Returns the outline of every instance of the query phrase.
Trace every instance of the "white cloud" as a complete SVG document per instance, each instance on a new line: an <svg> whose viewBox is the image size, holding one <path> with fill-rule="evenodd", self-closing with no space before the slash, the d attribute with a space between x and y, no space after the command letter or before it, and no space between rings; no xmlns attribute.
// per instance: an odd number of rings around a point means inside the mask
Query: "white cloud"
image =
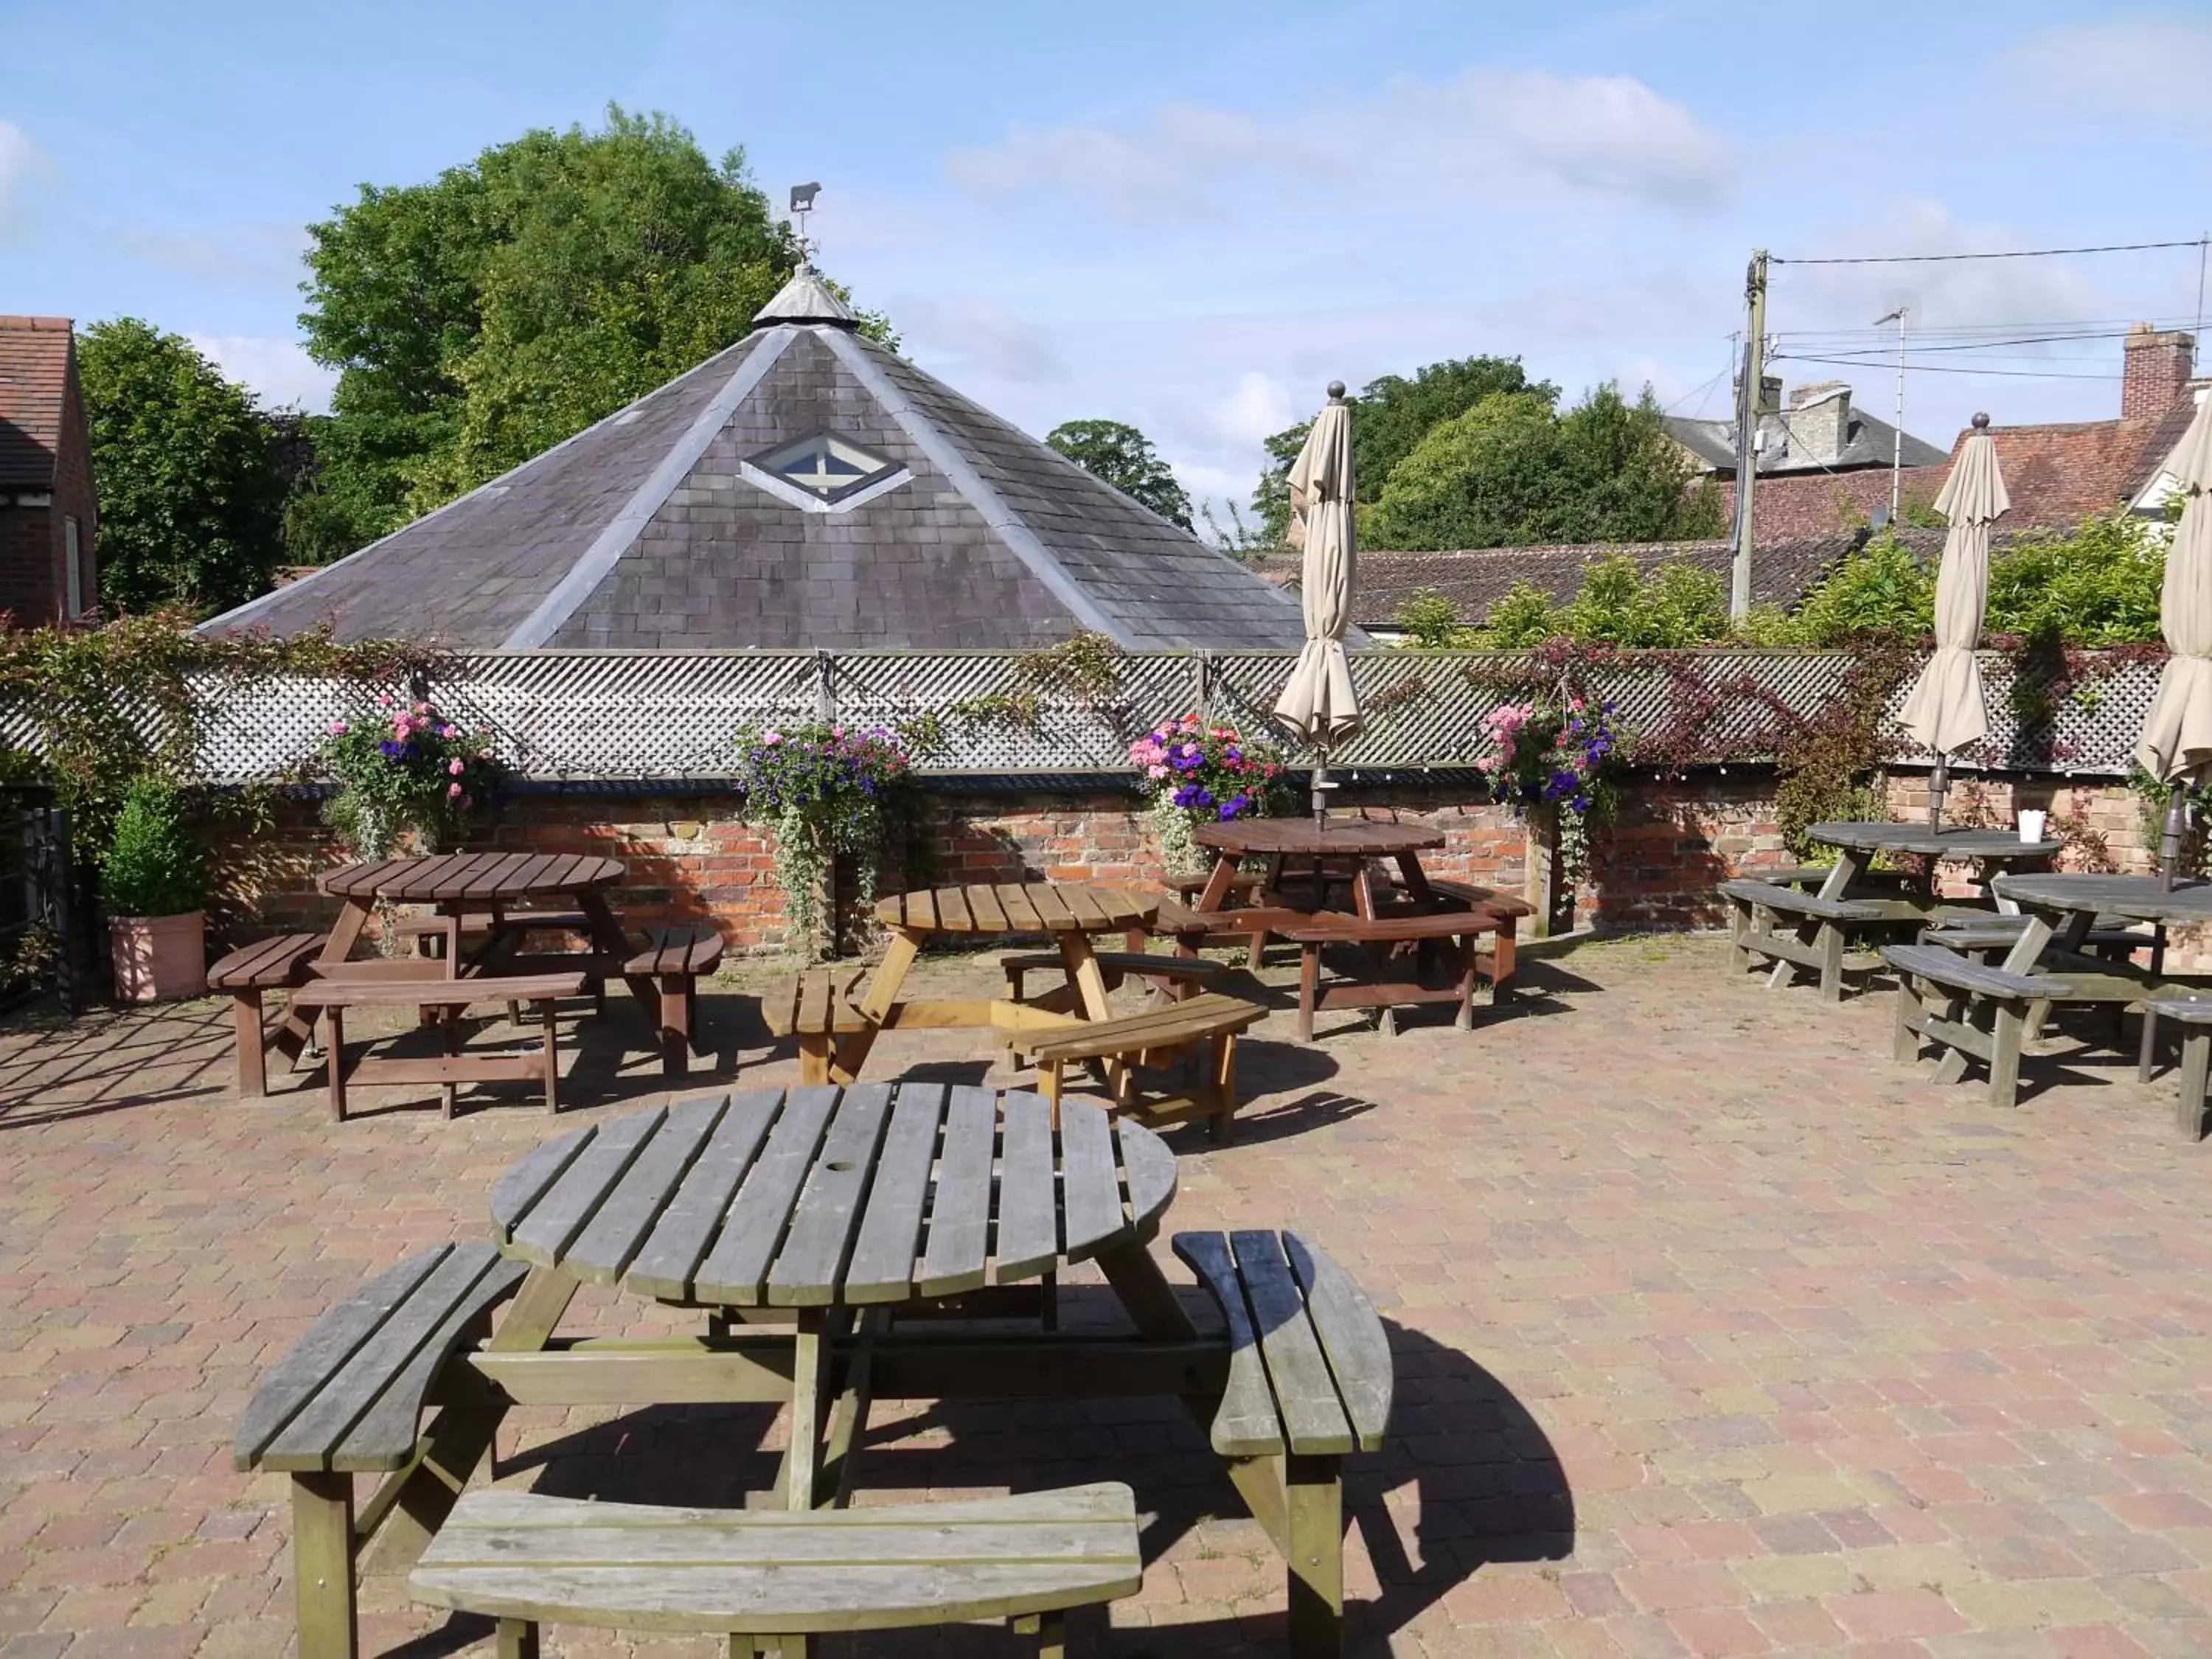
<svg viewBox="0 0 2212 1659"><path fill-rule="evenodd" d="M51 182L53 173L52 163L23 129L4 119L0 119L0 234L16 229L27 213L28 198L34 186Z"/></svg>
<svg viewBox="0 0 2212 1659"><path fill-rule="evenodd" d="M193 345L218 365L226 376L251 388L264 405L273 408L296 407L310 412L325 411L337 374L313 362L297 339L283 337L193 333L188 337Z"/></svg>
<svg viewBox="0 0 2212 1659"><path fill-rule="evenodd" d="M1139 223L1198 221L1220 215L1255 189L1272 198L1311 198L1317 185L1344 204L1431 200L1440 187L1491 198L1539 188L1680 209L1709 204L1727 192L1734 171L1726 146L1689 111L1632 76L1560 76L1544 72L1475 69L1444 82L1399 78L1376 98L1265 115L1178 105L1165 106L1131 130L1085 124L1012 131L999 145L953 151L945 165L954 182L989 198L1040 193Z"/></svg>
<svg viewBox="0 0 2212 1659"><path fill-rule="evenodd" d="M1000 380L1027 385L1048 384L1065 377L1064 363L1046 331L995 302L973 295L956 295L943 297L895 296L888 307L908 352L944 361L944 372L956 380L963 370L979 372Z"/></svg>
<svg viewBox="0 0 2212 1659"><path fill-rule="evenodd" d="M130 255L195 277L244 285L296 281L309 240L305 228L296 224L232 224L204 230L178 232L147 227L131 227L115 232L117 244Z"/></svg>
<svg viewBox="0 0 2212 1659"><path fill-rule="evenodd" d="M1282 380L1255 371L1240 374L1231 391L1206 404L1202 422L1217 441L1244 447L1256 447L1266 437L1296 423L1298 418L1287 388Z"/></svg>
<svg viewBox="0 0 2212 1659"><path fill-rule="evenodd" d="M2027 90L2068 101L2086 100L2112 110L2150 118L2203 123L2212 118L2204 89L2212 86L2212 22L2200 18L2142 16L2112 18L2055 27L2031 36L2009 54L2008 67Z"/></svg>

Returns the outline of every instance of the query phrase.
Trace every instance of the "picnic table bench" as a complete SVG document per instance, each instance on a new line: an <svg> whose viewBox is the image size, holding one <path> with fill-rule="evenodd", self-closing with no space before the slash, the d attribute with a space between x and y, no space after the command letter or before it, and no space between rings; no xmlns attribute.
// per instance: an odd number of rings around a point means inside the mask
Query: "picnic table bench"
<svg viewBox="0 0 2212 1659"><path fill-rule="evenodd" d="M556 1002L584 993L588 979L581 971L545 975L398 980L319 979L301 986L291 994L294 1010L319 1010L328 1018L325 1043L330 1102L333 1121L345 1121L349 1084L435 1083L440 1086L444 1116L453 1116L458 1087L461 1082L514 1080L541 1082L549 1115L559 1111ZM345 1012L351 1007L409 1006L438 1011L447 1052L429 1057L374 1058L349 1052L344 1031ZM459 1018L470 1004L494 1000L536 1006L542 1025L538 1054L465 1054L459 1051Z"/></svg>
<svg viewBox="0 0 2212 1659"><path fill-rule="evenodd" d="M1816 971L1823 1000L1840 1001L1845 971L1863 971L1881 965L1880 950L1865 948L1868 941L1880 942L1926 927L1931 919L1929 907L1903 897L1828 897L1805 887L1738 878L1722 883L1717 890L1730 907L1729 963L1733 967L1772 968L1770 988L1787 983L1798 968Z"/></svg>
<svg viewBox="0 0 2212 1659"><path fill-rule="evenodd" d="M658 1032L664 1075L684 1077L696 1026L697 980L713 974L720 965L726 947L719 931L708 926L676 926L646 927L647 948L626 960L624 975L648 979L659 988Z"/></svg>
<svg viewBox="0 0 2212 1659"><path fill-rule="evenodd" d="M1267 1014L1264 1006L1235 996L1208 993L1120 1018L1042 1029L1011 1030L1006 1038L1012 1051L1034 1060L1040 1075L1041 1091L1057 1115L1066 1066L1099 1059L1122 1061L1118 1086L1109 1085L1115 1104L1156 1127L1203 1117L1210 1120L1213 1140L1223 1144L1231 1139L1237 1106L1236 1059L1238 1037ZM1182 1091L1150 1091L1137 1073L1186 1061L1197 1074Z"/></svg>
<svg viewBox="0 0 2212 1659"><path fill-rule="evenodd" d="M2016 1103L2021 1053L2034 1005L2069 996L2070 982L2048 975L2013 973L1934 944L1883 946L1881 956L1898 974L1898 994L1893 1035L1893 1058L1903 1064L1917 1062L1923 1041L1935 1042L1945 1051L1936 1073L1938 1081L1954 1082L1962 1076L1970 1058L1987 1066L1991 1103L2008 1107Z"/></svg>
<svg viewBox="0 0 2212 1659"><path fill-rule="evenodd" d="M2172 994L2146 998L2133 1007L2146 1018L2170 1019L2182 1028L2181 1058L2176 1106L2176 1124L2185 1139L2193 1143L2203 1138L2208 1120L2208 1078L2212 1078L2212 1000L2193 995Z"/></svg>
<svg viewBox="0 0 2212 1659"><path fill-rule="evenodd" d="M1485 908L1470 908L1366 917L1331 913L1304 916L1279 930L1302 950L1297 1030L1300 1041L1312 1041L1316 1012L1344 1008L1377 1008L1386 1034L1395 1035L1395 1007L1437 1003L1455 1005L1455 1024L1462 1030L1471 1027L1478 966L1474 941L1482 934L1499 934L1511 921ZM1418 976L1388 977L1389 947L1407 944L1431 946L1446 943L1454 945L1453 980L1448 986L1425 985ZM1322 951L1331 945L1356 945L1380 956L1374 975L1364 981L1321 986ZM1493 997L1509 994L1507 977L1493 979Z"/></svg>
<svg viewBox="0 0 2212 1659"><path fill-rule="evenodd" d="M1354 1452L1379 1450L1384 1442L1394 1393L1394 1367L1386 1333L1370 1303L1344 1269L1293 1232L1243 1231L1178 1233L1172 1247L1215 1300L1227 1324L1229 1377L1209 1425L1210 1443L1288 1567L1290 1647L1294 1655L1333 1654L1340 1648L1342 1607L1342 1458Z"/></svg>
<svg viewBox="0 0 2212 1659"><path fill-rule="evenodd" d="M669 1508L489 1490L465 1496L410 1577L417 1601L498 1618L501 1659L538 1659L540 1620L629 1630L728 1635L734 1651L806 1654L810 1635L1005 1620L1038 1637L1042 1659L1063 1659L1066 1610L1136 1593L1143 1582L1133 1495L1127 1485L1109 1482L1004 1498L804 1513Z"/></svg>
<svg viewBox="0 0 2212 1659"><path fill-rule="evenodd" d="M245 1099L266 1096L266 1055L280 1035L268 1028L264 1001L267 991L295 988L305 983L327 936L314 933L293 933L270 936L228 952L209 969L208 981L210 990L231 994L240 1094Z"/></svg>
<svg viewBox="0 0 2212 1659"><path fill-rule="evenodd" d="M505 1399L452 1357L485 1336L494 1309L516 1292L526 1271L486 1243L438 1246L406 1259L323 1315L258 1386L236 1431L233 1462L240 1471L281 1471L290 1474L295 1581L301 1659L356 1659L359 1649L355 1584L364 1547L382 1531L379 1547L397 1567L410 1564L449 1512L459 1491L491 1446ZM365 1505L355 1505L355 1475L386 1475ZM437 1413L424 1435L422 1416L434 1407Z"/></svg>

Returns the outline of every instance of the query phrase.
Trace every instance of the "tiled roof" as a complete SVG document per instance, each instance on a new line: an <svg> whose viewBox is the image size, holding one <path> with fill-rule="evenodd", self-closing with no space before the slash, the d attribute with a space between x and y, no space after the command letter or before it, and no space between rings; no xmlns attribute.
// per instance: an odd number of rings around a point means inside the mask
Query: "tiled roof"
<svg viewBox="0 0 2212 1659"><path fill-rule="evenodd" d="M701 367L523 466L338 563L211 622L210 629L265 625L281 634L334 617L340 637L431 637L457 648L1024 647L1093 629L1130 647L1290 648L1304 640L1301 609L1292 598L856 331L842 318L772 320ZM830 505L748 464L781 447L826 433L884 458L901 470ZM788 292L784 313L829 310L818 295Z"/></svg>
<svg viewBox="0 0 2212 1659"><path fill-rule="evenodd" d="M53 485L72 351L71 319L51 317L0 316L0 489L44 490Z"/></svg>
<svg viewBox="0 0 2212 1659"><path fill-rule="evenodd" d="M1896 427L1855 406L1849 410L1847 440L1840 454L1826 462L1813 459L1792 428L1790 413L1765 416L1761 424L1767 440L1758 470L1761 478L1892 467L1897 457ZM1734 421L1668 416L1662 422L1668 434L1715 473L1733 477L1735 465ZM1907 432L1902 444L1902 461L1906 469L1943 462L1945 451Z"/></svg>

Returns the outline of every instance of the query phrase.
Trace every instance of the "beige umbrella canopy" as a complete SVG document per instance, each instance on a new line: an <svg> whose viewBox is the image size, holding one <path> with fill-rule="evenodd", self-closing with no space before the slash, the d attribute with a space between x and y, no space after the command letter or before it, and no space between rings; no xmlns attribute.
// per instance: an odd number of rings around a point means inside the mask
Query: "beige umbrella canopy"
<svg viewBox="0 0 2212 1659"><path fill-rule="evenodd" d="M2191 424L2166 465L2185 496L2183 514L2168 550L2161 593L2161 629L2170 653L2136 749L2136 758L2147 772L2166 783L2203 778L2212 763L2212 400L2201 404ZM2161 860L2169 878L2178 854L2185 809L2178 792L2168 817Z"/></svg>
<svg viewBox="0 0 2212 1659"><path fill-rule="evenodd" d="M1355 544L1351 420L1341 382L1329 386L1329 402L1317 416L1289 476L1291 507L1291 540L1303 553L1301 584L1306 641L1273 712L1276 721L1298 741L1323 751L1315 798L1318 812L1328 748L1347 740L1360 730L1361 713L1343 641L1351 620L1355 583Z"/></svg>
<svg viewBox="0 0 2212 1659"><path fill-rule="evenodd" d="M1989 732L1984 695L1976 651L1985 613L1991 524L2010 507L1985 413L1975 415L1972 432L1934 505L1948 523L1936 585L1935 614L1936 648L1909 696L1899 720L1907 733L1938 757L1929 791L1930 826L1940 827L1949 754L1982 740Z"/></svg>

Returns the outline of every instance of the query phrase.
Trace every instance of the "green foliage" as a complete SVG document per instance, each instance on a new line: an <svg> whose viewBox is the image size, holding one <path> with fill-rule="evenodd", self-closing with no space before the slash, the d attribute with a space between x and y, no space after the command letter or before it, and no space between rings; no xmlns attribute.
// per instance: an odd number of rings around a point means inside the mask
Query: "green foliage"
<svg viewBox="0 0 2212 1659"><path fill-rule="evenodd" d="M428 848L435 848L458 830L476 804L488 798L500 770L486 741L470 736L426 701L402 704L381 692L348 717L334 720L318 754L319 768L340 787L325 807L325 817L356 858L379 859L392 855L404 833L412 830Z"/></svg>
<svg viewBox="0 0 2212 1659"><path fill-rule="evenodd" d="M1361 531L1369 545L1420 550L1568 543L1638 542L1688 538L1717 532L1717 502L1710 492L1693 491L1686 463L1663 428L1660 410L1648 388L1633 404L1609 384L1597 388L1562 416L1547 398L1533 393L1498 393L1430 430L1390 474Z"/></svg>
<svg viewBox="0 0 2212 1659"><path fill-rule="evenodd" d="M1984 630L1990 635L2017 634L2032 641L2059 641L2088 648L2160 639L2160 605L2166 549L2147 520L2123 513L2086 520L2069 536L2041 535L2021 540L1992 558Z"/></svg>
<svg viewBox="0 0 2212 1659"><path fill-rule="evenodd" d="M795 246L747 174L741 151L712 163L684 128L660 115L633 116L611 105L599 131L536 130L417 186L362 186L359 198L310 228L308 303L301 319L311 356L341 372L329 422L319 426L318 482L290 516L296 547L327 556L368 542L582 428L735 341L795 267Z"/></svg>
<svg viewBox="0 0 2212 1659"><path fill-rule="evenodd" d="M1475 648L1481 641L1480 631L1461 623L1456 607L1440 593L1425 589L1416 592L1402 603L1394 619L1414 647L1431 650Z"/></svg>
<svg viewBox="0 0 2212 1659"><path fill-rule="evenodd" d="M1473 408L1485 398L1498 393L1530 393L1549 404L1556 401L1559 390L1548 383L1528 381L1519 359L1480 356L1424 365L1411 380L1395 374L1379 377L1346 400L1352 406L1356 500L1369 506L1378 500L1389 476L1432 428ZM1273 435L1264 441L1270 459L1251 502L1261 536L1268 549L1285 545L1289 520L1287 477L1310 428L1310 420Z"/></svg>
<svg viewBox="0 0 2212 1659"><path fill-rule="evenodd" d="M182 800L172 786L154 778L142 777L131 786L115 823L112 837L101 862L103 904L110 916L157 917L186 914L204 908L210 888L204 852L187 825Z"/></svg>
<svg viewBox="0 0 2212 1659"><path fill-rule="evenodd" d="M1619 554L1590 562L1585 568L1582 587L1565 611L1565 632L1578 641L1610 643L1628 647L1679 649L1724 638L1728 631L1728 604L1719 577L1698 566L1669 562L1645 574L1630 555Z"/></svg>
<svg viewBox="0 0 2212 1659"><path fill-rule="evenodd" d="M1859 640L1839 694L1809 716L1790 720L1777 749L1777 823L1790 849L1802 859L1815 851L1806 833L1817 822L1881 818L1888 814L1874 781L1875 771L1893 752L1887 712L1892 696L1921 665L1917 642L1875 635Z"/></svg>
<svg viewBox="0 0 2212 1659"><path fill-rule="evenodd" d="M79 339L78 357L99 503L100 590L103 611L141 611L176 602L210 611L226 609L267 590L280 557L281 491L274 434L248 392L231 383L189 342L134 318L93 325Z"/></svg>
<svg viewBox="0 0 2212 1659"><path fill-rule="evenodd" d="M0 749L0 776L46 785L71 815L72 843L80 860L98 860L133 781L148 775L179 787L189 781L218 715L301 678L331 680L351 689L387 685L431 672L445 659L433 648L379 640L339 646L323 628L282 639L256 633L209 636L191 631L190 614L170 610L127 616L98 628L60 627L0 632L0 721L23 743L21 749Z"/></svg>
<svg viewBox="0 0 2212 1659"><path fill-rule="evenodd" d="M1196 825L1249 817L1285 816L1297 811L1297 792L1285 769L1279 749L1262 738L1246 736L1232 725L1208 723L1194 712L1163 722L1129 745L1128 760L1138 769L1139 791L1150 797L1154 823L1171 868L1195 870L1202 863L1192 832Z"/></svg>
<svg viewBox="0 0 2212 1659"><path fill-rule="evenodd" d="M1917 641L1933 630L1935 570L1923 563L1892 533L1878 535L1838 564L1807 594L1795 614L1795 643L1820 647L1838 647L1863 635L1885 634Z"/></svg>
<svg viewBox="0 0 2212 1659"><path fill-rule="evenodd" d="M1476 635L1480 642L1492 648L1504 650L1528 649L1567 634L1569 626L1566 614L1546 592L1526 581L1516 581L1491 606L1486 627Z"/></svg>
<svg viewBox="0 0 2212 1659"><path fill-rule="evenodd" d="M859 884L855 907L864 909L873 902L887 844L890 813L907 805L913 782L911 762L891 732L817 723L789 728L745 729L738 737L737 778L748 821L772 826L775 867L795 931L811 955L834 954L837 921L823 912L822 902L839 860L847 860Z"/></svg>
<svg viewBox="0 0 2212 1659"><path fill-rule="evenodd" d="M1045 436L1047 444L1086 471L1187 531L1193 529L1189 497L1146 436L1135 427L1111 420L1089 419L1062 422Z"/></svg>

